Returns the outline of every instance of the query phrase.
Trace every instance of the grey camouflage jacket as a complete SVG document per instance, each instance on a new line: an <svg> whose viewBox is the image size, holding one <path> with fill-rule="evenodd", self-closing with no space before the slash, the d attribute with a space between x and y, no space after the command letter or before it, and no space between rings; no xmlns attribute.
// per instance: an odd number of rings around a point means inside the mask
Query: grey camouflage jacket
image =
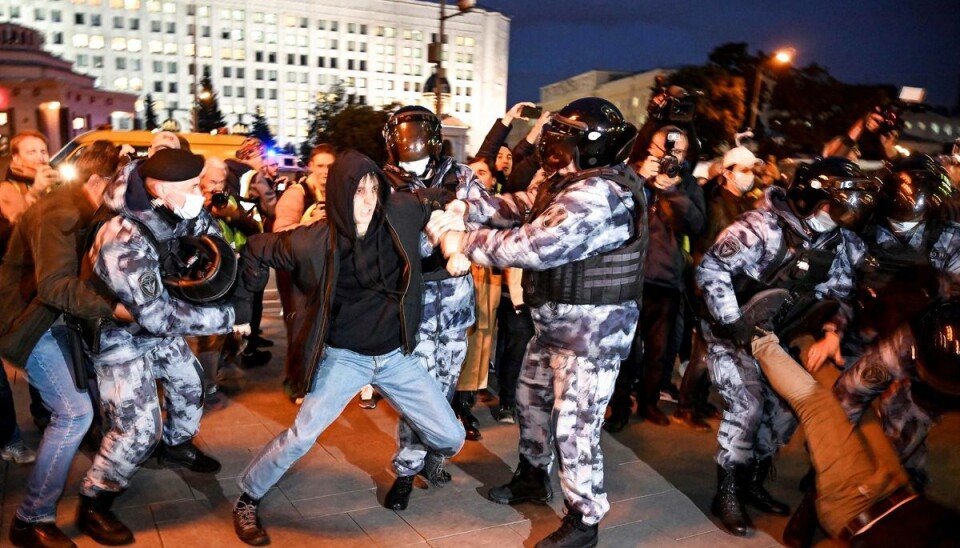
<svg viewBox="0 0 960 548"><path fill-rule="evenodd" d="M160 242L187 235L220 234L218 225L205 210L194 220L171 223L164 219L150 205L142 181L136 171L136 163L131 163L119 173L105 194L105 206L119 213L101 226L89 254L94 272L127 308L135 319L136 323L107 326L101 333L98 361L110 363L126 362L141 356L169 337L221 334L232 331L234 312L231 306L224 304L203 306L179 300L169 295L162 284L158 252L142 233L140 227L128 218L133 218L147 226Z"/></svg>
<svg viewBox="0 0 960 548"><path fill-rule="evenodd" d="M525 223L528 212L543 181L533 183L526 191L498 196L467 199L468 209L467 221L487 226L467 233L463 251L474 263L489 267L514 267L536 271L546 270L619 248L635 233L634 201L631 192L615 183L595 176L573 183L563 189L533 222ZM549 302L531 311L540 343L563 352L582 357L627 359L639 314L636 301L613 305L574 305Z"/></svg>

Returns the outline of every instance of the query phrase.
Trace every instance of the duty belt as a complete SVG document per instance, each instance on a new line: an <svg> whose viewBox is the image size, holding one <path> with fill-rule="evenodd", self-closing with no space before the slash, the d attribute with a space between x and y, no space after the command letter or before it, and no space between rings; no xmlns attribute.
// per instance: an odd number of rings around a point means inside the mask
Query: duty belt
<svg viewBox="0 0 960 548"><path fill-rule="evenodd" d="M839 539L845 542L849 542L851 538L867 531L877 522L901 506L921 496L908 484L887 497L878 501L849 521L839 533Z"/></svg>

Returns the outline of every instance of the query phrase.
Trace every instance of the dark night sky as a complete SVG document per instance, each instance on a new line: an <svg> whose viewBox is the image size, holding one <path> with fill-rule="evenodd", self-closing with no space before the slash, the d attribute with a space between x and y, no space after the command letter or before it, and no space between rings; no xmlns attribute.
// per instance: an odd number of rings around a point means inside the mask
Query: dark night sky
<svg viewBox="0 0 960 548"><path fill-rule="evenodd" d="M960 2L954 0L770 0L766 2L746 0L707 1L589 0L479 0L478 6L499 11L511 17L508 104L523 100L539 100L539 86L593 69L637 71L653 68L705 63L710 49L724 42L749 42L751 53L759 49L769 52L783 45L796 48L798 65L807 65L814 62L826 67L832 75L847 83L877 83L926 87L930 104L955 106L960 82Z"/></svg>

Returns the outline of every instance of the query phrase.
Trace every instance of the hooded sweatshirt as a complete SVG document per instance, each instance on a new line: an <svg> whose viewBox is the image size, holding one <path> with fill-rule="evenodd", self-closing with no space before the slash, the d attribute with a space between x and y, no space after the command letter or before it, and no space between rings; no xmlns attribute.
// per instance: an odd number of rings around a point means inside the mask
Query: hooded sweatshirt
<svg viewBox="0 0 960 548"><path fill-rule="evenodd" d="M335 289L336 295L331 312L331 323L327 341L332 347L343 348L365 355L383 355L402 346L400 315L404 261L396 247L383 213L391 190L383 173L371 160L358 154L345 154L334 164L329 179L337 182L327 188L327 208L330 220L337 228L337 245L340 252L339 272ZM354 200L360 180L368 174L374 174L379 182L377 207L364 237L358 236L354 214Z"/></svg>

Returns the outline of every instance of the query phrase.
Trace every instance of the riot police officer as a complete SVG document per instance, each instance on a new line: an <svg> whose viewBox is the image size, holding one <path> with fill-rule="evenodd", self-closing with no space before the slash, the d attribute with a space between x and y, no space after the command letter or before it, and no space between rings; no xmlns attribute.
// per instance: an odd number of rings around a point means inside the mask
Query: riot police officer
<svg viewBox="0 0 960 548"><path fill-rule="evenodd" d="M544 127L537 148L545 176L534 182L526 192L452 202L447 212L470 223L482 223L486 227L468 232L451 231L442 236L442 245L453 266L463 256L483 266L524 268L524 301L530 308L536 331L528 346L517 389L517 407L520 429L520 462L512 481L489 492L489 498L497 503L545 502L553 498L548 478L557 448L561 483L568 512L559 529L536 545L540 548L596 545L599 522L610 508L603 485L603 466L599 440L603 415L613 391L620 363L628 356L639 318L638 301L642 297L644 260L647 244L645 199L641 180L624 162L637 133L612 103L591 96L574 101L559 111Z"/></svg>
<svg viewBox="0 0 960 548"><path fill-rule="evenodd" d="M789 507L775 499L762 487L777 450L788 441L796 427L795 417L763 379L748 347L755 329L741 314L741 305L759 291L772 288L787 288L793 295L777 318L777 332L785 342L799 334L795 326L820 325L819 340L810 347L811 362L838 355L840 338L852 311L845 303L852 293L854 264L862 254L863 244L850 229L860 228L873 211L880 188L879 180L867 177L855 163L834 156L800 168L787 192L775 186L767 189L763 206L744 214L720 234L697 268L696 279L708 311L701 329L708 348L708 365L713 381L728 405L718 433L718 489L711 508L731 534L743 536L753 529L742 503L749 504L763 511L786 515Z"/></svg>
<svg viewBox="0 0 960 548"><path fill-rule="evenodd" d="M428 372L439 382L448 399L453 397L467 350L467 328L475 323L475 294L472 276L451 277L446 271L439 250L434 251L424 237L423 262L423 312L417 338L418 342L415 352ZM487 195L485 188L469 168L442 154L443 145L440 119L425 107L405 106L392 115L383 130L389 157L384 172L395 192L405 192L425 188L444 188L460 199L479 198ZM429 453L407 421L401 419L398 431L399 449L393 462L397 478L386 498L386 507L401 511L407 506L415 474L422 473L433 485L442 485L449 481L449 475L443 468L443 457L435 453ZM466 420L464 426L477 432L477 425Z"/></svg>

